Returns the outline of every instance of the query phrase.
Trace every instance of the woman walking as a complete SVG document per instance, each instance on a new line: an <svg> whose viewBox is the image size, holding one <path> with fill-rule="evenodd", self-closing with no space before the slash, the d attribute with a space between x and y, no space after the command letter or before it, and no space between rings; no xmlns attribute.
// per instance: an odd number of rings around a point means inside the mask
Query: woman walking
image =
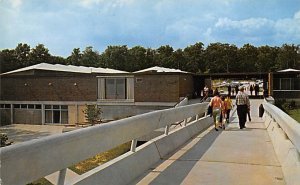
<svg viewBox="0 0 300 185"><path fill-rule="evenodd" d="M232 101L229 93L227 96L228 97L226 97L224 102L226 106L226 122L229 123L230 113L230 112L232 108Z"/></svg>
<svg viewBox="0 0 300 185"><path fill-rule="evenodd" d="M219 94L216 90L213 94L214 97L212 98L210 102L210 106L212 107L212 113L215 126L215 130L218 131L218 125L220 124L220 120L222 108L222 101L220 97L219 98Z"/></svg>

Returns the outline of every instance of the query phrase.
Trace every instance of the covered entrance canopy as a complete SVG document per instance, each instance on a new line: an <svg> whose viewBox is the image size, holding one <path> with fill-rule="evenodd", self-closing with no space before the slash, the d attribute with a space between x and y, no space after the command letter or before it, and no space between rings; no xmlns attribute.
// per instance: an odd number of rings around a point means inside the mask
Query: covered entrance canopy
<svg viewBox="0 0 300 185"><path fill-rule="evenodd" d="M263 81L263 88L266 93L267 91L269 95L270 93L269 88L270 83L268 83L269 81L269 73L256 72L253 72L249 73L221 73L201 74L196 74L194 77L194 89L195 87L196 94L200 95L202 91L206 84L209 87L211 87L211 81L214 80L220 79L233 80L258 80L258 79Z"/></svg>

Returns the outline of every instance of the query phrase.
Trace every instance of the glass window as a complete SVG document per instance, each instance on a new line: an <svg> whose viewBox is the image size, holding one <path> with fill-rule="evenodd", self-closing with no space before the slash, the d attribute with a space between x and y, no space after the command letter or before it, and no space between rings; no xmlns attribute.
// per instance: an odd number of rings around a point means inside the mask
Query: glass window
<svg viewBox="0 0 300 185"><path fill-rule="evenodd" d="M300 78L295 78L294 81L294 89L296 90L300 90Z"/></svg>
<svg viewBox="0 0 300 185"><path fill-rule="evenodd" d="M4 107L7 108L11 108L11 105L9 104L5 104Z"/></svg>
<svg viewBox="0 0 300 185"><path fill-rule="evenodd" d="M274 78L273 83L273 89L275 90L279 90L280 88L280 79L278 78Z"/></svg>
<svg viewBox="0 0 300 185"><path fill-rule="evenodd" d="M45 122L48 123L66 124L68 123L68 106L66 105L45 105L46 110L45 111Z"/></svg>
<svg viewBox="0 0 300 185"><path fill-rule="evenodd" d="M68 110L68 106L66 105L61 105L61 109L64 110Z"/></svg>
<svg viewBox="0 0 300 185"><path fill-rule="evenodd" d="M106 93L105 95L106 99L126 99L126 79L124 78L107 78L109 79L105 79L105 87Z"/></svg>
<svg viewBox="0 0 300 185"><path fill-rule="evenodd" d="M34 104L28 104L28 109L34 109Z"/></svg>
<svg viewBox="0 0 300 185"><path fill-rule="evenodd" d="M14 108L20 108L20 104L14 104L14 106L13 104Z"/></svg>
<svg viewBox="0 0 300 185"><path fill-rule="evenodd" d="M53 110L52 115L53 113L53 123L60 123L61 119L60 121L60 111L58 110Z"/></svg>
<svg viewBox="0 0 300 185"><path fill-rule="evenodd" d="M125 79L116 79L116 99L125 99L125 90L126 92L125 85Z"/></svg>
<svg viewBox="0 0 300 185"><path fill-rule="evenodd" d="M21 108L23 109L27 109L27 104L21 104Z"/></svg>
<svg viewBox="0 0 300 185"><path fill-rule="evenodd" d="M283 78L282 80L281 78L281 90L291 90L291 79L287 78Z"/></svg>
<svg viewBox="0 0 300 185"><path fill-rule="evenodd" d="M6 106L4 104L0 104L0 108L4 108Z"/></svg>
<svg viewBox="0 0 300 185"><path fill-rule="evenodd" d="M68 124L68 111L61 111L61 123L64 124Z"/></svg>
<svg viewBox="0 0 300 185"><path fill-rule="evenodd" d="M106 99L115 99L115 90L116 92L115 87L115 79L107 79L105 80L106 94Z"/></svg>
<svg viewBox="0 0 300 185"><path fill-rule="evenodd" d="M36 104L35 107L35 109L41 109L41 105Z"/></svg>
<svg viewBox="0 0 300 185"><path fill-rule="evenodd" d="M45 122L48 123L52 123L52 110L45 110Z"/></svg>

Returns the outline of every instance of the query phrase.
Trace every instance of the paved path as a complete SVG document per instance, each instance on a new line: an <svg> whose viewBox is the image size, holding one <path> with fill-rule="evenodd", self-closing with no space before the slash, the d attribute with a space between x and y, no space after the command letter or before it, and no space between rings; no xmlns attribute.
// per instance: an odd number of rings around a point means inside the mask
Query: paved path
<svg viewBox="0 0 300 185"><path fill-rule="evenodd" d="M133 184L151 184L166 185L170 184L175 185L179 184L194 185L273 185L271 184L281 185L285 184L281 168L274 151L273 146L263 123L262 119L258 117L258 106L262 100L251 100L251 104L252 122L246 122L247 129L239 130L236 113L234 113L231 122L228 126L225 131L220 131L216 132L212 127L200 134L177 151L163 160L163 162L154 167L142 176L141 178L136 180Z"/></svg>

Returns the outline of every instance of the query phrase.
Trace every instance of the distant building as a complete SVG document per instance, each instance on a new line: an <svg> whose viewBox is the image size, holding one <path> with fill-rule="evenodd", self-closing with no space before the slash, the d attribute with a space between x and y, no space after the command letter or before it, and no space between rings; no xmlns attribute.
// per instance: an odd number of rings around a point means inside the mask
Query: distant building
<svg viewBox="0 0 300 185"><path fill-rule="evenodd" d="M287 69L272 73L269 73L269 81L272 87L270 94L275 98L278 99L295 99L300 101L300 70L292 69Z"/></svg>
<svg viewBox="0 0 300 185"><path fill-rule="evenodd" d="M97 104L103 109L103 119L117 119L151 111L154 110L172 107L183 97L192 95L193 91L193 75L183 71L158 67L151 68L133 73L111 69L97 68L77 66L41 63L36 65L27 67L1 74L1 92L0 103L1 125L14 123L33 124L73 124L85 122L83 111L86 104Z"/></svg>

